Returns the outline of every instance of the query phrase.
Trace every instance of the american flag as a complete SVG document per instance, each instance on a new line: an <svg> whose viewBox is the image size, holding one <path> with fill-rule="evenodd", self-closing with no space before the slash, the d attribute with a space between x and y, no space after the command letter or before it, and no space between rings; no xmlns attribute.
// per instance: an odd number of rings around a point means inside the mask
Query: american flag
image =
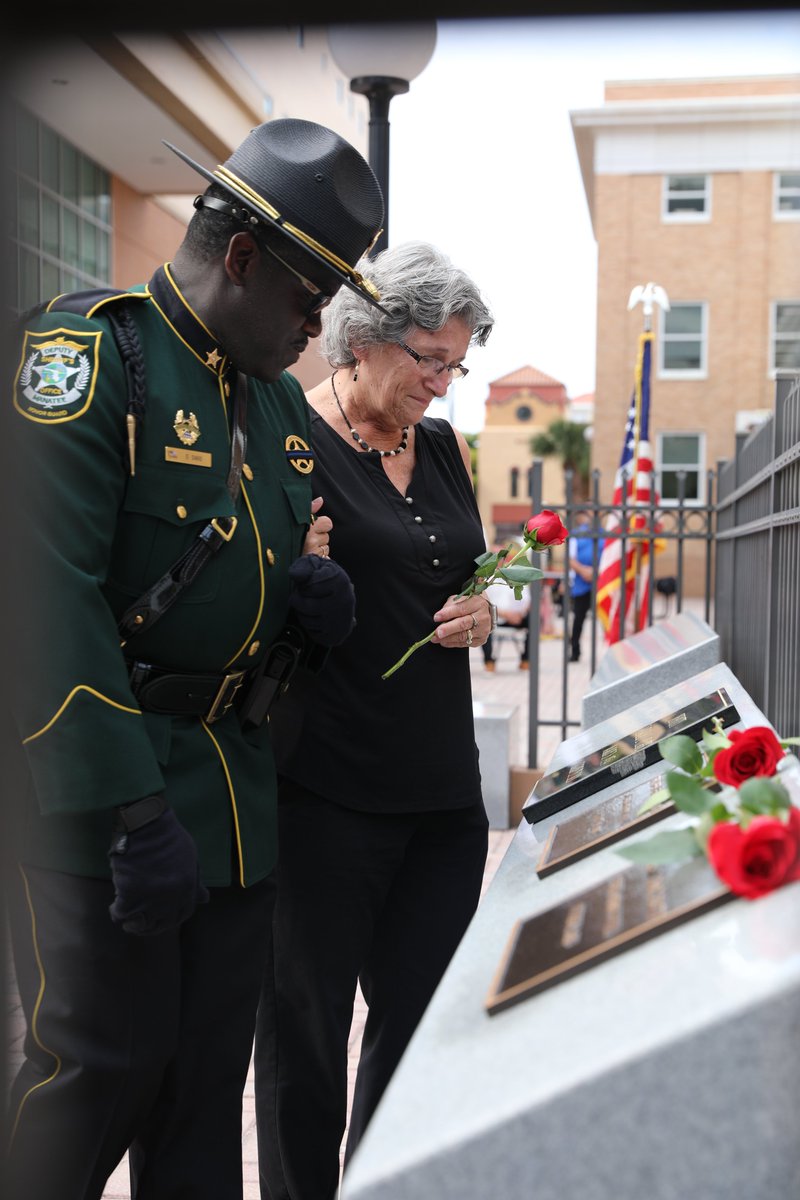
<svg viewBox="0 0 800 1200"><path fill-rule="evenodd" d="M647 533L649 511L628 513L625 549L625 584L624 611L620 611L622 572L621 514L610 514L606 521L606 535L598 567L596 605L598 617L604 629L606 642L611 644L646 627L649 606L649 557L652 547L652 537ZM627 475L625 488L628 506L650 508L651 497L652 454L649 437L650 383L653 333L647 330L640 334L633 392L627 418L621 456L615 479L612 505L621 507L623 499L623 476ZM652 494L652 503L656 505L660 502L657 491Z"/></svg>

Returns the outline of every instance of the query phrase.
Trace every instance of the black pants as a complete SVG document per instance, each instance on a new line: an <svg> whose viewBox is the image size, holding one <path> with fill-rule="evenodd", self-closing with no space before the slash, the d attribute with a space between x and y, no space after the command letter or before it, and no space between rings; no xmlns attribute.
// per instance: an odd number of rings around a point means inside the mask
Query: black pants
<svg viewBox="0 0 800 1200"><path fill-rule="evenodd" d="M583 626L591 604L592 592L588 591L571 598L573 617L571 632L571 659L576 662L580 656L580 641Z"/></svg>
<svg viewBox="0 0 800 1200"><path fill-rule="evenodd" d="M114 896L111 882L33 868L13 869L7 882L17 982L28 1025L25 1060L12 1089L10 1114L9 1195L15 1200L99 1200L108 1178L129 1148L133 1200L234 1200L242 1195L241 1103L251 1055L257 1001L270 937L275 882L271 878L251 887L211 888L211 898L178 931L147 938L126 934L112 923L107 910Z"/></svg>
<svg viewBox="0 0 800 1200"><path fill-rule="evenodd" d="M488 824L483 805L445 812L389 815L360 812L337 806L295 786L283 784L279 809L280 847L274 936L275 974L267 975L258 1017L255 1047L255 1088L262 1200L333 1200L338 1184L340 1147L346 1124L348 1040L358 980L368 1006L345 1158L351 1156L478 904L487 850Z"/></svg>

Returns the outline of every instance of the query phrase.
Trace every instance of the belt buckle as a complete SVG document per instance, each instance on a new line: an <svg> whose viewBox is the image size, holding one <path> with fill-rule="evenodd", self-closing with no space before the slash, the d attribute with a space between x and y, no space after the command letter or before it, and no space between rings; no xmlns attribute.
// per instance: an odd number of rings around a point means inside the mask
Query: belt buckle
<svg viewBox="0 0 800 1200"><path fill-rule="evenodd" d="M226 674L210 707L204 719L207 724L213 723L224 715L230 708L237 692L242 685L246 672L241 670L233 673ZM230 693L226 698L228 690L233 683Z"/></svg>

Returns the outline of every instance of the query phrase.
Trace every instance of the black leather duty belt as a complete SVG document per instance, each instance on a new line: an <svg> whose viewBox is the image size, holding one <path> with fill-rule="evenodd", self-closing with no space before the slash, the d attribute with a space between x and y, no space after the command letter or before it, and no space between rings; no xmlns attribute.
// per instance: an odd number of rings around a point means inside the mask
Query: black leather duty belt
<svg viewBox="0 0 800 1200"><path fill-rule="evenodd" d="M142 662L128 662L131 688L141 708L148 711L172 716L191 715L202 717L208 724L218 720L230 709L249 674L245 670L225 674L211 673L181 673L173 672Z"/></svg>

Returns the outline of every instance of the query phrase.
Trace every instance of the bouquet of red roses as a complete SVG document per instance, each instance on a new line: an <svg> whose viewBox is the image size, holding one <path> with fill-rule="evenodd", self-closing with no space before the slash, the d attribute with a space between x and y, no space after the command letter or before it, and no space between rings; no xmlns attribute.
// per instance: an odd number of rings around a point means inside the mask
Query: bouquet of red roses
<svg viewBox="0 0 800 1200"><path fill-rule="evenodd" d="M482 593L491 584L504 583L513 589L516 599L521 599L523 589L526 584L543 577L543 571L528 564L518 565L520 559L526 557L530 551L540 552L552 546L562 544L570 534L555 512L546 509L527 520L522 530L523 546L518 548L513 542L496 552L487 552L475 559L476 570L455 598L462 598ZM437 633L435 629L408 648L398 661L382 675L382 679L387 679L404 664L414 652L431 641Z"/></svg>
<svg viewBox="0 0 800 1200"><path fill-rule="evenodd" d="M788 882L800 880L800 809L794 807L778 774L790 745L800 744L800 738L779 739L770 727L760 726L725 734L717 720L710 731L703 731L702 747L686 734L665 739L660 748L662 757L677 767L666 774L666 787L653 794L639 811L643 813L669 797L678 809L696 818L694 826L662 833L620 849L618 853L635 862L662 863L705 853L716 874L736 894L753 900Z"/></svg>

